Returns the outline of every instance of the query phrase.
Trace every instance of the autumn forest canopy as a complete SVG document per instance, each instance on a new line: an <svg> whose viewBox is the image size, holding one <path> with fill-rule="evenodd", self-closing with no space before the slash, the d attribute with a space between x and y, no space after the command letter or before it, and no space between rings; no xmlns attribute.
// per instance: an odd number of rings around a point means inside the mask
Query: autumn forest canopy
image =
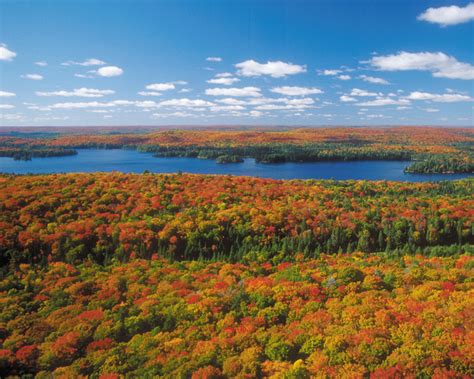
<svg viewBox="0 0 474 379"><path fill-rule="evenodd" d="M474 377L474 281L474 179L418 183L380 181L280 180L224 175L98 173L26 175L0 174L0 377L123 378L127 377L206 378L465 378ZM369 160L407 160L407 173L473 173L473 133L471 129L418 127L387 128L296 128L282 129L207 128L183 130L128 130L92 129L3 131L0 137L0 155L24 160L77 154L80 148L133 149L163 157L193 157L230 165L250 157L261 163Z"/></svg>
<svg viewBox="0 0 474 379"><path fill-rule="evenodd" d="M152 153L160 157L191 157L205 159L214 159L220 163L231 163L240 162L243 158L250 157L261 163L375 160L404 160L413 162L407 164L406 171L412 173L474 173L474 159L473 154L474 132L468 128L416 127L387 127L383 128L355 127L335 128L262 128L258 129L228 128L173 129L161 130L145 129L132 130L72 128L66 133L58 129L41 132L22 132L5 130L0 135L0 156L7 156L16 159L24 159L77 154L77 149L92 148L123 148Z"/></svg>
<svg viewBox="0 0 474 379"><path fill-rule="evenodd" d="M184 377L202 378L269 377L307 378L319 375L326 377L471 377L474 372L470 325L474 308L472 279L474 230L473 180L414 183L375 181L286 181L245 177L178 174L166 175L144 174L100 173L92 174L0 175L0 239L2 278L0 285L0 369L8 375L25 375L77 377Z"/></svg>

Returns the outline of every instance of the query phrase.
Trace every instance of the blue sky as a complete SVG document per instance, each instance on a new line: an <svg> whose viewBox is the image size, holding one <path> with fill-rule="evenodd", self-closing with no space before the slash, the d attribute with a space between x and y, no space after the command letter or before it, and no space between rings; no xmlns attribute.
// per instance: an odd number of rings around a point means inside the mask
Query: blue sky
<svg viewBox="0 0 474 379"><path fill-rule="evenodd" d="M376 0L274 1L91 1L41 1L0 0L0 126L159 125L211 124L298 125L474 125L474 4L467 1Z"/></svg>

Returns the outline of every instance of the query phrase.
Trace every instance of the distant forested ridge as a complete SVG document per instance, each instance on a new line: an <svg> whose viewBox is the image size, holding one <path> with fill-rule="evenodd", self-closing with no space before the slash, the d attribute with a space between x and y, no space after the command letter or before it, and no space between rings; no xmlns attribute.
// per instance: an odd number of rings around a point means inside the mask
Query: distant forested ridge
<svg viewBox="0 0 474 379"><path fill-rule="evenodd" d="M43 133L35 135L18 133L0 136L0 150L11 152L7 156L27 157L36 157L47 156L42 150L57 149L57 153L70 153L71 149L92 148L127 148L152 153L161 157L194 157L204 159L214 159L219 163L239 163L245 158L252 158L261 163L374 160L405 160L414 162L406 167L406 172L415 173L474 173L474 130L469 128L411 127L372 128L368 127L339 128L295 128L286 130L256 128L245 130L215 128L149 131L138 131L134 133L105 130L98 130L87 133L82 128L80 134L52 133L49 137Z"/></svg>

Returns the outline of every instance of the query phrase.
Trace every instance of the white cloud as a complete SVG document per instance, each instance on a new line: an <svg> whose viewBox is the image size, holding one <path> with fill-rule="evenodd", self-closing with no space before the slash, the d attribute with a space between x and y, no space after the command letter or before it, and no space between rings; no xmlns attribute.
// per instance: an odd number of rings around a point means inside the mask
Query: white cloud
<svg viewBox="0 0 474 379"><path fill-rule="evenodd" d="M381 78L364 75L360 75L359 78L367 82L374 84L381 84L386 85L390 83L386 80Z"/></svg>
<svg viewBox="0 0 474 379"><path fill-rule="evenodd" d="M170 106L173 107L181 107L188 108L201 107L205 107L214 106L215 104L211 102L199 99L198 99L179 98L181 99L172 99L163 101L159 103L159 106L166 107Z"/></svg>
<svg viewBox="0 0 474 379"><path fill-rule="evenodd" d="M21 75L21 78L25 79L34 80L42 80L43 78L43 76L38 74L24 74L26 75Z"/></svg>
<svg viewBox="0 0 474 379"><path fill-rule="evenodd" d="M351 96L368 97L380 96L381 95L373 92L369 92L365 90L356 88L353 88L350 94Z"/></svg>
<svg viewBox="0 0 474 379"><path fill-rule="evenodd" d="M257 110L288 110L301 109L310 108L314 104L314 100L312 98L290 99L283 98L279 99L268 99L283 104L266 104L260 105L255 108Z"/></svg>
<svg viewBox="0 0 474 379"><path fill-rule="evenodd" d="M3 61L10 61L17 56L17 54L6 47L8 46L4 44L0 44L0 60Z"/></svg>
<svg viewBox="0 0 474 379"><path fill-rule="evenodd" d="M238 70L238 74L244 76L248 77L266 75L276 78L284 77L284 76L297 74L306 72L306 67L299 65L290 63L286 63L281 61L269 61L266 63L260 63L253 60L246 60L248 61L241 62L235 65Z"/></svg>
<svg viewBox="0 0 474 379"><path fill-rule="evenodd" d="M250 117L260 117L264 114L262 112L253 110L249 112Z"/></svg>
<svg viewBox="0 0 474 379"><path fill-rule="evenodd" d="M70 60L61 64L61 65L66 66L76 65L83 66L98 66L106 64L107 63L103 61L95 58L89 58L82 62L79 62Z"/></svg>
<svg viewBox="0 0 474 379"><path fill-rule="evenodd" d="M24 117L20 114L12 114L0 113L0 119L1 119L9 121L16 120L20 121L24 121Z"/></svg>
<svg viewBox="0 0 474 379"><path fill-rule="evenodd" d="M305 96L313 94L319 94L323 93L323 91L317 88L302 87L294 86L284 86L280 87L275 87L270 90L271 92L280 94L288 96Z"/></svg>
<svg viewBox="0 0 474 379"><path fill-rule="evenodd" d="M207 56L206 61L213 62L221 62L222 60L222 58L220 57L208 57Z"/></svg>
<svg viewBox="0 0 474 379"><path fill-rule="evenodd" d="M349 75L340 75L339 74L338 79L345 81L350 80L351 78L351 76Z"/></svg>
<svg viewBox="0 0 474 379"><path fill-rule="evenodd" d="M0 91L0 97L12 97L16 96L16 94L12 92L2 91Z"/></svg>
<svg viewBox="0 0 474 379"><path fill-rule="evenodd" d="M226 96L247 97L261 97L260 88L254 87L244 87L242 88L218 88L206 89L205 94L211 96Z"/></svg>
<svg viewBox="0 0 474 379"><path fill-rule="evenodd" d="M358 100L354 98L346 95L342 95L341 97L340 95L340 100L343 102L354 102Z"/></svg>
<svg viewBox="0 0 474 379"><path fill-rule="evenodd" d="M182 118L197 117L197 115L195 114L183 112L174 112L170 113L156 113L152 114L152 117L156 118L160 118L175 117Z"/></svg>
<svg viewBox="0 0 474 379"><path fill-rule="evenodd" d="M122 104L117 104L120 105L130 105L132 104L139 108L154 108L159 106L159 104L154 101L148 100L144 100L146 101L140 101L130 102L131 104L127 104L126 101Z"/></svg>
<svg viewBox="0 0 474 379"><path fill-rule="evenodd" d="M110 77L119 76L123 74L123 69L120 68L116 66L106 66L98 69L96 73L97 73L97 75L104 77Z"/></svg>
<svg viewBox="0 0 474 379"><path fill-rule="evenodd" d="M455 102L471 101L474 99L469 96L455 93L437 94L416 91L411 93L405 98L411 100L421 100L437 102L442 102L446 103Z"/></svg>
<svg viewBox="0 0 474 379"><path fill-rule="evenodd" d="M74 102L58 103L46 106L47 107L29 108L32 109L48 110L53 109L75 109L98 108L111 108L121 106L129 106L134 105L138 107L153 106L157 106L157 103L153 102L144 101L142 102L138 101L120 100L113 100L115 101L103 102L99 102L95 101L89 102ZM145 104L149 102L151 104Z"/></svg>
<svg viewBox="0 0 474 379"><path fill-rule="evenodd" d="M228 105L246 105L247 103L245 101L233 98L226 98L222 99L216 100L216 102Z"/></svg>
<svg viewBox="0 0 474 379"><path fill-rule="evenodd" d="M335 76L343 72L341 71L343 70L333 69L327 69L320 71L319 69L318 73L319 75L330 76Z"/></svg>
<svg viewBox="0 0 474 379"><path fill-rule="evenodd" d="M427 112L432 113L439 112L439 109L433 108L420 108L423 110Z"/></svg>
<svg viewBox="0 0 474 379"><path fill-rule="evenodd" d="M154 91L139 91L138 94L142 96L161 96L162 94L162 93Z"/></svg>
<svg viewBox="0 0 474 379"><path fill-rule="evenodd" d="M214 84L231 85L235 83L236 82L240 81L240 79L232 77L217 77L206 81L208 82L206 83Z"/></svg>
<svg viewBox="0 0 474 379"><path fill-rule="evenodd" d="M155 84L150 84L146 86L146 89L154 91L164 91L171 90L175 89L175 85L172 83L153 83Z"/></svg>
<svg viewBox="0 0 474 379"><path fill-rule="evenodd" d="M118 105L113 102L102 103L94 101L95 102L75 102L57 103L49 106L49 108L54 109L75 109L96 108L103 108L114 107Z"/></svg>
<svg viewBox="0 0 474 379"><path fill-rule="evenodd" d="M75 77L84 78L95 78L95 75L89 74L85 74L75 73L74 75ZM92 71L90 72L95 74L95 71Z"/></svg>
<svg viewBox="0 0 474 379"><path fill-rule="evenodd" d="M378 106L397 105L409 105L410 101L406 99L398 99L378 97L377 99L369 101L358 103L355 105L362 106L374 107Z"/></svg>
<svg viewBox="0 0 474 379"><path fill-rule="evenodd" d="M245 110L245 107L244 107L240 105L228 105L222 106L218 105L210 108L210 110L214 112L227 111L236 111Z"/></svg>
<svg viewBox="0 0 474 379"><path fill-rule="evenodd" d="M39 91L35 93L38 96L48 97L52 96L71 97L84 97L95 98L102 97L106 95L110 95L116 92L112 90L103 90L88 88L79 88L72 91L68 91L60 90L62 91L43 92Z"/></svg>
<svg viewBox="0 0 474 379"><path fill-rule="evenodd" d="M0 104L0 109L11 109L16 107L14 105L6 104Z"/></svg>
<svg viewBox="0 0 474 379"><path fill-rule="evenodd" d="M369 114L365 116L367 117L365 118L370 119L378 119L391 118L391 116L387 116L382 114Z"/></svg>
<svg viewBox="0 0 474 379"><path fill-rule="evenodd" d="M474 3L470 3L464 7L459 7L454 5L437 8L429 8L423 13L418 16L418 20L426 21L431 23L435 23L439 24L444 27L446 26L460 24L468 22L474 20Z"/></svg>
<svg viewBox="0 0 474 379"><path fill-rule="evenodd" d="M37 65L43 67L48 65L46 61L38 61L34 63L36 64L34 65Z"/></svg>
<svg viewBox="0 0 474 379"><path fill-rule="evenodd" d="M474 66L468 63L459 62L453 57L440 52L433 53L429 52L411 53L403 51L397 54L384 56L378 56L371 58L368 62L374 67L381 70L390 71L399 71L412 70L429 71L435 77L470 80L474 79Z"/></svg>

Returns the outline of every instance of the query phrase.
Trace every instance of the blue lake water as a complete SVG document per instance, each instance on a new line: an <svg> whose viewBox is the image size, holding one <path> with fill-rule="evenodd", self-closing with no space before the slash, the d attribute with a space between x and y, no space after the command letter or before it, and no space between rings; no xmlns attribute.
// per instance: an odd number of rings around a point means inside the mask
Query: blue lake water
<svg viewBox="0 0 474 379"><path fill-rule="evenodd" d="M194 158L157 158L148 153L142 153L132 150L113 149L113 150L84 149L78 150L78 154L73 156L42 158L35 158L30 161L16 161L11 158L0 157L0 172L21 174L32 173L97 172L117 171L131 173L141 173L146 170L157 173L172 173L181 172L185 173L242 175L280 179L332 179L341 180L354 179L377 180L409 181L416 182L460 179L474 176L469 174L429 175L405 174L403 170L409 162L401 161L372 161L338 162L292 163L274 164L260 164L251 159L246 159L243 163L225 164L219 164L212 160L205 160Z"/></svg>

